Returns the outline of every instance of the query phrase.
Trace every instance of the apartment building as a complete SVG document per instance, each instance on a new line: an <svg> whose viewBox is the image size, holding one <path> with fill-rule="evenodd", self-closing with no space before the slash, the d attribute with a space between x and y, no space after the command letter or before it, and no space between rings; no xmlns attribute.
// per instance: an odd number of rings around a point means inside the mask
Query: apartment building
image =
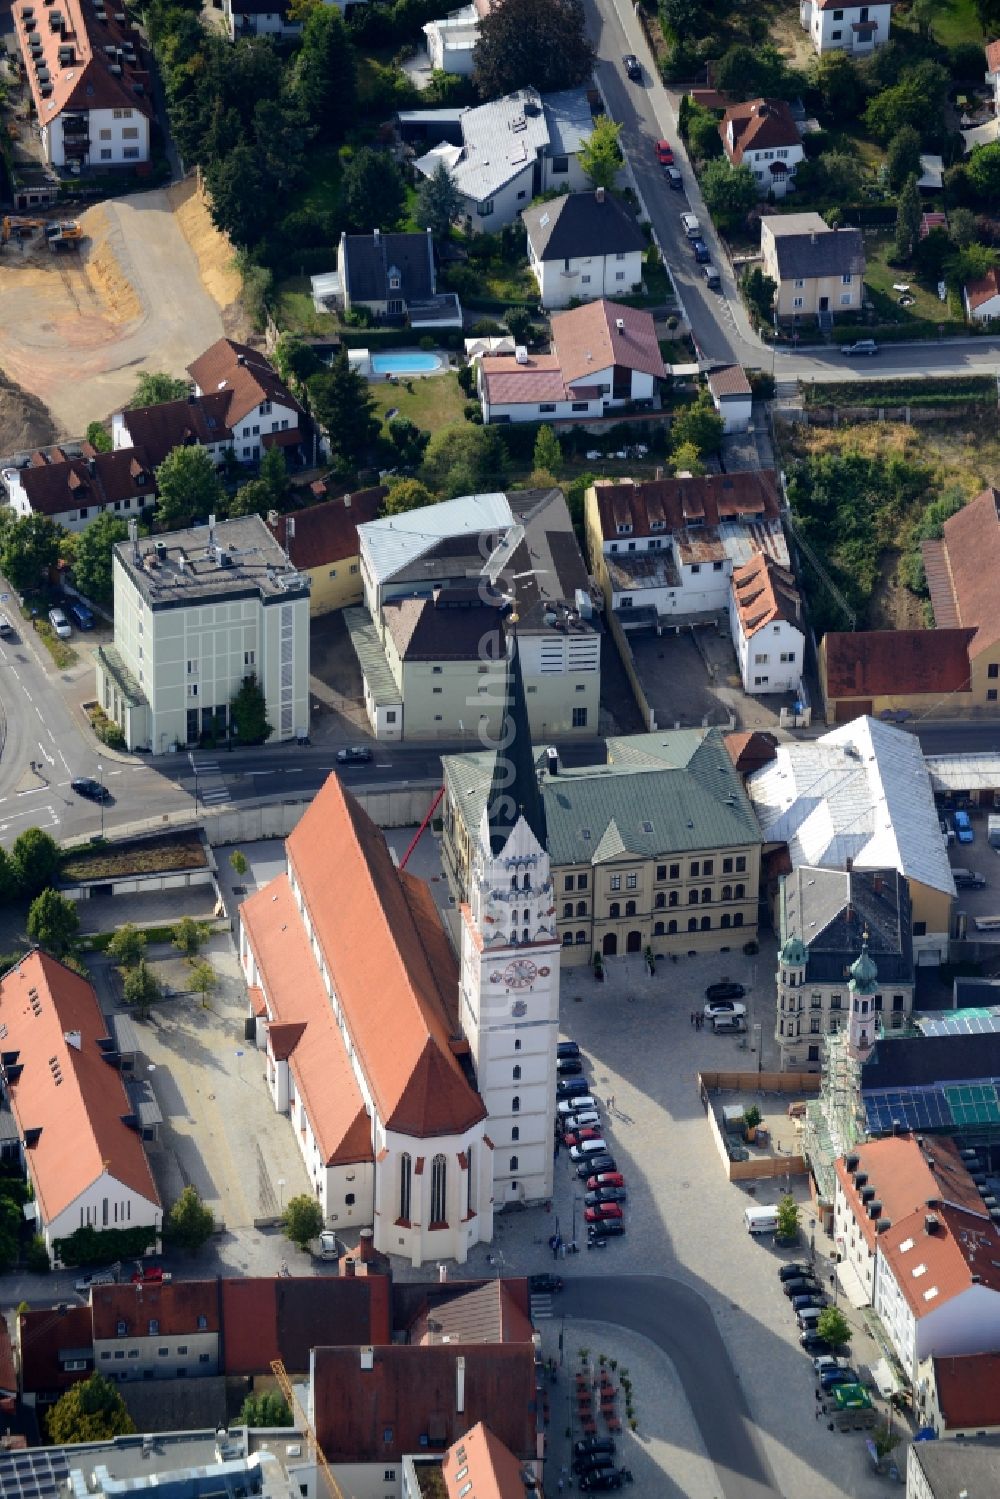
<svg viewBox="0 0 1000 1499"><path fill-rule="evenodd" d="M224 740L232 734L231 701L247 680L255 679L264 696L272 743L308 732L309 578L293 568L287 556L258 515L190 528L139 543L134 525L131 538L114 549L114 642L97 652L97 698L106 713L120 726L130 749L144 748L161 753L170 747L199 743L203 737Z"/></svg>
<svg viewBox="0 0 1000 1499"><path fill-rule="evenodd" d="M599 954L604 958L643 951L654 942L658 951L711 951L756 937L761 838L740 778L717 729L679 731L607 740L607 762L578 768L565 767L553 752L537 754L537 771L545 814L557 927L564 965L583 966ZM466 887L471 853L490 786L492 756L473 753L444 757L443 850L450 882L457 895Z"/></svg>
<svg viewBox="0 0 1000 1499"><path fill-rule="evenodd" d="M153 466L144 450L139 448L116 452L98 452L84 443L79 457L61 449L34 452L26 467L5 469L2 475L11 507L18 517L43 516L70 531L82 531L101 514L108 513L124 518L150 512L155 504L156 484Z"/></svg>

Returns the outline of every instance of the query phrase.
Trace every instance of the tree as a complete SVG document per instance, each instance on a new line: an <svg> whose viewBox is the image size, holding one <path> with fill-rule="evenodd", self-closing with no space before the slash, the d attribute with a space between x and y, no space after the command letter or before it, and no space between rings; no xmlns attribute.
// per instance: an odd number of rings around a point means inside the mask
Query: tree
<svg viewBox="0 0 1000 1499"><path fill-rule="evenodd" d="M245 680L230 702L231 717L237 739L244 745L256 745L265 742L273 731L273 726L267 721L265 698L255 675L250 674Z"/></svg>
<svg viewBox="0 0 1000 1499"><path fill-rule="evenodd" d="M817 1333L835 1347L849 1342L852 1336L852 1329L843 1313L836 1307L825 1307L817 1320Z"/></svg>
<svg viewBox="0 0 1000 1499"><path fill-rule="evenodd" d="M211 216L215 224L240 249L250 249L260 241L273 221L273 198L254 145L242 140L230 152L212 157L204 166L204 180L209 195Z"/></svg>
<svg viewBox="0 0 1000 1499"><path fill-rule="evenodd" d="M31 899L53 883L60 867L61 857L59 846L48 833L34 827L28 829L15 840L12 851L13 863L22 896Z"/></svg>
<svg viewBox="0 0 1000 1499"><path fill-rule="evenodd" d="M693 105L689 112L687 141L692 157L696 160L704 162L722 156L723 146L719 130L719 122L715 115L701 105Z"/></svg>
<svg viewBox="0 0 1000 1499"><path fill-rule="evenodd" d="M770 324L773 316L774 299L776 294L777 284L773 279L765 275L758 265L744 274L741 284L745 300L756 316L758 323Z"/></svg>
<svg viewBox="0 0 1000 1499"><path fill-rule="evenodd" d="M887 142L907 124L919 131L922 141L927 142L940 137L944 129L944 112L950 80L946 69L937 63L926 60L904 70L895 86L886 88L869 102L863 118L867 127L877 139Z"/></svg>
<svg viewBox="0 0 1000 1499"><path fill-rule="evenodd" d="M397 416L390 419L388 423L389 438L397 452L400 464L406 467L413 467L420 463L429 440L430 434L420 429L409 418Z"/></svg>
<svg viewBox="0 0 1000 1499"><path fill-rule="evenodd" d="M860 114L865 99L864 84L856 66L844 52L834 51L819 58L813 66L813 82L821 97L824 111L838 123L854 119Z"/></svg>
<svg viewBox="0 0 1000 1499"><path fill-rule="evenodd" d="M988 206L995 207L1000 201L1000 140L976 147L972 152L966 166L967 179L976 196Z"/></svg>
<svg viewBox="0 0 1000 1499"><path fill-rule="evenodd" d="M14 521L6 527L0 540L0 570L19 593L25 593L37 587L46 580L59 558L61 532L48 517L37 513Z"/></svg>
<svg viewBox="0 0 1000 1499"><path fill-rule="evenodd" d="M253 1428L287 1427L294 1424L292 1414L282 1395L276 1391L264 1391L259 1393L248 1394L245 1398L237 1420L238 1425Z"/></svg>
<svg viewBox="0 0 1000 1499"><path fill-rule="evenodd" d="M956 250L947 263L946 269L948 284L959 291L968 282L978 280L985 276L997 263L997 251L981 244L975 243Z"/></svg>
<svg viewBox="0 0 1000 1499"><path fill-rule="evenodd" d="M588 38L582 0L547 0L544 5L535 0L501 0L479 24L479 38L474 51L474 81L482 100L497 98L530 85L542 93L577 87L590 77L594 64L594 50Z"/></svg>
<svg viewBox="0 0 1000 1499"><path fill-rule="evenodd" d="M379 424L374 415L375 404L368 382L361 373L351 367L346 349L342 349L327 369L313 376L308 385L314 415L329 436L331 448L344 465L356 466L363 461L378 433Z"/></svg>
<svg viewBox="0 0 1000 1499"><path fill-rule="evenodd" d="M120 968L128 970L133 968L142 960L147 941L145 933L131 923L126 923L115 932L108 946L108 954Z"/></svg>
<svg viewBox="0 0 1000 1499"><path fill-rule="evenodd" d="M579 165L593 188L612 189L622 163L622 154L619 142L622 127L607 116L601 116L595 122L589 138L584 143L579 153Z"/></svg>
<svg viewBox="0 0 1000 1499"><path fill-rule="evenodd" d="M280 336L273 352L273 361L285 381L293 380L301 385L324 367L312 347L304 343L300 337L294 334L285 333Z"/></svg>
<svg viewBox="0 0 1000 1499"><path fill-rule="evenodd" d="M743 224L749 211L757 202L757 188L753 172L745 163L734 167L726 160L720 158L710 161L704 168L701 179L702 193L711 214L724 232L732 232Z"/></svg>
<svg viewBox="0 0 1000 1499"><path fill-rule="evenodd" d="M375 228L388 231L395 228L403 215L406 199L404 182L394 159L386 151L363 147L355 152L343 169L341 193L350 226L359 232L368 232Z"/></svg>
<svg viewBox="0 0 1000 1499"><path fill-rule="evenodd" d="M320 1233L324 1225L323 1211L318 1202L307 1194L301 1194L291 1198L285 1207L282 1217L282 1232L298 1248L305 1249Z"/></svg>
<svg viewBox="0 0 1000 1499"><path fill-rule="evenodd" d="M189 959L196 957L204 943L208 940L209 933L207 925L185 915L174 925L173 946Z"/></svg>
<svg viewBox="0 0 1000 1499"><path fill-rule="evenodd" d="M86 439L97 452L109 452L112 448L112 440L103 423L96 421L91 421L86 428Z"/></svg>
<svg viewBox="0 0 1000 1499"><path fill-rule="evenodd" d="M79 935L79 917L75 902L53 889L49 888L42 891L34 900L29 909L27 920L27 933L33 942L58 959L62 959L73 952Z"/></svg>
<svg viewBox="0 0 1000 1499"><path fill-rule="evenodd" d="M49 1412L47 1419L49 1440L56 1446L110 1440L115 1437L134 1433L136 1429L118 1389L99 1372L74 1385L62 1395Z"/></svg>
<svg viewBox="0 0 1000 1499"><path fill-rule="evenodd" d="M130 410L186 398L191 386L187 380L172 377L162 372L145 371L139 374L134 393L126 404Z"/></svg>
<svg viewBox="0 0 1000 1499"><path fill-rule="evenodd" d="M804 163L798 168L797 183L805 191L811 187L817 192L838 203L850 202L858 196L862 181L862 169L858 158L848 152L836 150L825 152L815 159Z"/></svg>
<svg viewBox="0 0 1000 1499"><path fill-rule="evenodd" d="M110 604L113 600L113 547L128 538L127 523L112 512L105 510L76 537L76 552L73 569L76 586L83 594L97 602Z"/></svg>
<svg viewBox="0 0 1000 1499"><path fill-rule="evenodd" d="M533 331L531 314L526 307L512 307L506 309L503 314L503 321L515 343L523 345L527 344ZM473 380L470 393L474 392L475 386Z"/></svg>
<svg viewBox="0 0 1000 1499"><path fill-rule="evenodd" d="M17 869L11 856L6 849L0 848L0 905L5 905L16 899L19 893L19 878Z"/></svg>
<svg viewBox="0 0 1000 1499"><path fill-rule="evenodd" d="M563 457L561 445L558 438L550 426L544 425L539 428L534 448L533 459L534 468L556 476L562 465Z"/></svg>
<svg viewBox="0 0 1000 1499"><path fill-rule="evenodd" d="M168 531L182 528L197 520L204 520L212 513L223 514L225 497L222 485L206 449L200 446L185 446L172 449L156 471L158 495L157 518L163 528Z"/></svg>
<svg viewBox="0 0 1000 1499"><path fill-rule="evenodd" d="M671 453L671 461L675 473L689 473L697 477L706 473L705 464L701 461L697 447L689 441L678 444Z"/></svg>
<svg viewBox="0 0 1000 1499"><path fill-rule="evenodd" d="M921 171L920 159L921 153L921 144L919 132L911 125L904 125L890 140L886 154L886 174L889 185L894 192L899 192L910 176L919 176Z"/></svg>
<svg viewBox="0 0 1000 1499"><path fill-rule="evenodd" d="M706 390L702 390L694 403L678 411L674 417L671 432L672 448L675 452L681 444L691 443L701 455L718 452L722 447L723 422L714 409L711 398Z"/></svg>
<svg viewBox="0 0 1000 1499"><path fill-rule="evenodd" d="M979 230L976 216L970 209L959 207L950 211L948 218L948 233L955 244L961 248L965 248L977 242Z"/></svg>
<svg viewBox="0 0 1000 1499"><path fill-rule="evenodd" d="M446 498L502 487L506 466L506 450L495 428L464 423L459 426L444 427L433 434L427 448L420 475L432 489Z"/></svg>
<svg viewBox="0 0 1000 1499"><path fill-rule="evenodd" d="M237 849L232 852L229 859L230 865L236 875L240 879L244 878L249 870L249 863L245 855L242 851Z"/></svg>
<svg viewBox="0 0 1000 1499"><path fill-rule="evenodd" d="M161 987L156 977L148 967L143 957L136 966L125 970L123 978L123 999L125 1004L133 1008L141 1019L145 1019L151 1008L161 997Z"/></svg>
<svg viewBox="0 0 1000 1499"><path fill-rule="evenodd" d="M202 1005L207 1008L209 995L213 993L218 986L218 977L210 962L206 958L192 963L189 979L193 991L201 995Z"/></svg>
<svg viewBox="0 0 1000 1499"><path fill-rule="evenodd" d="M290 493L290 487L285 456L282 447L275 445L265 449L259 468L259 477L267 487L273 501L274 507L280 510L287 504Z"/></svg>
<svg viewBox="0 0 1000 1499"><path fill-rule="evenodd" d="M336 6L319 5L311 11L303 29L301 45L292 72L292 87L306 114L316 127L321 141L335 144L341 140L355 121L357 105L357 82L355 54L350 44L348 30Z"/></svg>
<svg viewBox="0 0 1000 1499"><path fill-rule="evenodd" d="M258 515L265 519L270 510L274 508L270 491L265 481L255 477L239 487L227 505L227 515L231 518L253 515Z"/></svg>
<svg viewBox="0 0 1000 1499"><path fill-rule="evenodd" d="M761 97L781 98L790 92L797 82L789 72L785 61L773 45L768 44L761 46L736 45L729 48L716 65L714 75L715 88L737 100L747 100Z"/></svg>
<svg viewBox="0 0 1000 1499"><path fill-rule="evenodd" d="M396 479L390 484L383 506L384 515L395 515L405 513L434 503L434 497L426 486L418 480L410 478Z"/></svg>
<svg viewBox="0 0 1000 1499"><path fill-rule="evenodd" d="M451 224L462 215L462 197L443 162L438 164L431 176L423 180L418 190L414 217L418 224L429 229L437 239L447 238Z"/></svg>
<svg viewBox="0 0 1000 1499"><path fill-rule="evenodd" d="M906 262L910 261L919 242L920 227L922 210L916 176L911 176L904 186L898 200L895 240L895 252L898 257Z"/></svg>
<svg viewBox="0 0 1000 1499"><path fill-rule="evenodd" d="M788 1193L780 1198L777 1209L777 1233L779 1238L791 1242L797 1241L799 1233L799 1209L795 1199Z"/></svg>
<svg viewBox="0 0 1000 1499"><path fill-rule="evenodd" d="M171 1242L192 1253L201 1248L213 1234L215 1226L212 1210L205 1205L192 1185L187 1185L171 1207L167 1216L166 1235Z"/></svg>

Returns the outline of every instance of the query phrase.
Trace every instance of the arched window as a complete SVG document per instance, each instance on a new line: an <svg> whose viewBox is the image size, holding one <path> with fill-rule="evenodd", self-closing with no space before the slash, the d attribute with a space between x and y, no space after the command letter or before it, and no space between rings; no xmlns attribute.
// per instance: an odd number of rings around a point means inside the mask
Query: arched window
<svg viewBox="0 0 1000 1499"><path fill-rule="evenodd" d="M522 887L525 891L530 889L530 874L526 871L523 876Z"/></svg>
<svg viewBox="0 0 1000 1499"><path fill-rule="evenodd" d="M516 891L517 887L517 877L516 873L511 876L511 889Z"/></svg>
<svg viewBox="0 0 1000 1499"><path fill-rule="evenodd" d="M679 903L679 893L675 890L668 893L668 906L672 908L677 906Z"/></svg>
<svg viewBox="0 0 1000 1499"><path fill-rule="evenodd" d="M515 1064L512 1071L512 1077L515 1082L521 1080L521 1067L519 1064Z"/></svg>
<svg viewBox="0 0 1000 1499"><path fill-rule="evenodd" d="M518 1113L520 1108L520 1100L519 1096L514 1096L512 1099L512 1113Z"/></svg>
<svg viewBox="0 0 1000 1499"><path fill-rule="evenodd" d="M510 1156L509 1171L514 1172L518 1170L518 1156Z"/></svg>
<svg viewBox="0 0 1000 1499"><path fill-rule="evenodd" d="M661 921L657 921L654 925L654 936L660 936L664 935L664 923Z"/></svg>
<svg viewBox="0 0 1000 1499"><path fill-rule="evenodd" d="M666 904L666 896L664 892L660 892L656 894L655 901L655 906L658 910L664 908Z"/></svg>
<svg viewBox="0 0 1000 1499"><path fill-rule="evenodd" d="M733 922L734 927L743 927L743 913L741 912L734 913Z"/></svg>
<svg viewBox="0 0 1000 1499"><path fill-rule="evenodd" d="M721 915L721 928L729 928L731 924L731 918L728 912Z"/></svg>
<svg viewBox="0 0 1000 1499"><path fill-rule="evenodd" d="M519 1141L520 1134L518 1126L513 1126L511 1132L511 1137L512 1143Z"/></svg>
<svg viewBox="0 0 1000 1499"><path fill-rule="evenodd" d="M688 892L688 905L694 905L699 903L699 893L697 889L693 889Z"/></svg>
<svg viewBox="0 0 1000 1499"><path fill-rule="evenodd" d="M703 888L701 894L701 899L702 903L711 903L712 899L712 892L711 888Z"/></svg>
<svg viewBox="0 0 1000 1499"><path fill-rule="evenodd" d="M701 930L711 930L711 916L705 916L701 918Z"/></svg>
<svg viewBox="0 0 1000 1499"><path fill-rule="evenodd" d="M587 934L585 930L578 930L576 934L576 945L582 945L587 942Z"/></svg>
<svg viewBox="0 0 1000 1499"><path fill-rule="evenodd" d="M585 917L587 914L587 903L584 901L579 901L576 906L576 913L577 917Z"/></svg>
<svg viewBox="0 0 1000 1499"><path fill-rule="evenodd" d="M524 944L528 944L530 940L529 930L525 927L522 934L522 939Z"/></svg>
<svg viewBox="0 0 1000 1499"><path fill-rule="evenodd" d="M573 902L568 902L564 903L563 912L563 918L571 918L573 915Z"/></svg>
<svg viewBox="0 0 1000 1499"><path fill-rule="evenodd" d="M610 918L615 919L620 916L620 903L611 903L609 910L609 914Z"/></svg>
<svg viewBox="0 0 1000 1499"><path fill-rule="evenodd" d="M571 932L566 932L563 936L563 945L567 947L573 945L573 936Z"/></svg>
<svg viewBox="0 0 1000 1499"><path fill-rule="evenodd" d="M698 926L698 921L696 917L691 917L688 922L688 931L693 932L697 930Z"/></svg>
<svg viewBox="0 0 1000 1499"><path fill-rule="evenodd" d="M627 917L635 916L636 912L636 903L634 900L626 901L626 909L625 913Z"/></svg>
<svg viewBox="0 0 1000 1499"><path fill-rule="evenodd" d="M447 1168L446 1157L442 1154L438 1154L433 1158L431 1172L431 1223L442 1223L446 1222L447 1196Z"/></svg>
<svg viewBox="0 0 1000 1499"><path fill-rule="evenodd" d="M530 910L526 908L523 913L523 922L529 922L531 918Z"/></svg>
<svg viewBox="0 0 1000 1499"><path fill-rule="evenodd" d="M678 925L677 921L672 919L668 923L668 934L676 934L678 930Z"/></svg>
<svg viewBox="0 0 1000 1499"><path fill-rule="evenodd" d="M724 901L730 901L732 898L732 885L727 884L722 887L721 898Z"/></svg>
<svg viewBox="0 0 1000 1499"><path fill-rule="evenodd" d="M735 899L739 900L745 898L745 885L741 883L737 883L735 887Z"/></svg>
<svg viewBox="0 0 1000 1499"><path fill-rule="evenodd" d="M400 1178L399 1219L409 1222L410 1216L412 1173L412 1161L409 1153L403 1153L400 1159Z"/></svg>
<svg viewBox="0 0 1000 1499"><path fill-rule="evenodd" d="M469 1217L475 1212L474 1173L474 1145L470 1142L466 1148L467 1162L467 1180L466 1184L467 1196L466 1212Z"/></svg>

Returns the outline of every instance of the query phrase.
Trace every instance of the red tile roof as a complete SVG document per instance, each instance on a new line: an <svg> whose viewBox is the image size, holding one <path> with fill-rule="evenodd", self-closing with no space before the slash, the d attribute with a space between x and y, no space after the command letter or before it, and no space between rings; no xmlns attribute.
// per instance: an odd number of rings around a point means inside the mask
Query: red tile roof
<svg viewBox="0 0 1000 1499"><path fill-rule="evenodd" d="M233 429L260 403L270 399L303 415L301 405L290 392L274 367L262 352L230 339L221 338L188 367L188 372L200 391L207 394L216 391L227 392L229 397L226 424Z"/></svg>
<svg viewBox="0 0 1000 1499"><path fill-rule="evenodd" d="M37 1141L26 1152L41 1218L48 1224L66 1210L81 1193L107 1175L159 1208L159 1198L139 1134L123 1120L133 1112L121 1076L105 1059L98 1042L107 1038L107 1027L92 985L48 955L35 950L5 975L0 985L0 1022L5 1026L4 1053L15 1053L23 1069L7 1090L22 1140L26 1131L40 1130ZM79 1032L79 1047L66 1038Z"/></svg>
<svg viewBox="0 0 1000 1499"><path fill-rule="evenodd" d="M967 282L965 288L969 306L972 311L976 309L1000 295L1000 272L995 268L989 268L982 277Z"/></svg>
<svg viewBox="0 0 1000 1499"><path fill-rule="evenodd" d="M890 1220L894 1229L901 1222L912 1222L912 1215L928 1211L927 1202L932 1199L941 1199L965 1209L986 1214L982 1199L953 1142L946 1137L938 1137L924 1150L911 1134L869 1142L852 1150L860 1162L856 1170L867 1174L867 1186L872 1187L881 1206L878 1217ZM834 1165L847 1202L870 1249L874 1251L876 1236L883 1249L888 1241L888 1234L876 1235L875 1221L871 1218L854 1183L854 1172L848 1172L843 1156Z"/></svg>
<svg viewBox="0 0 1000 1499"><path fill-rule="evenodd" d="M425 1305L409 1327L409 1343L428 1346L461 1343L530 1343L533 1337L533 1327L527 1311L519 1304L519 1293L527 1288L525 1283L497 1278L476 1285L446 1301L436 1298Z"/></svg>
<svg viewBox="0 0 1000 1499"><path fill-rule="evenodd" d="M151 1320L158 1322L158 1335L181 1335L199 1332L219 1333L221 1327L220 1280L175 1281L165 1284L119 1284L94 1286L91 1291L92 1335L94 1340L114 1339L117 1335L118 1322L124 1321L131 1337L150 1336L149 1324Z"/></svg>
<svg viewBox="0 0 1000 1499"><path fill-rule="evenodd" d="M450 1040L457 1035L458 970L428 886L396 868L380 831L332 773L286 842L287 855L338 996L351 1041L385 1127L418 1137L462 1133L485 1117L486 1111L451 1049Z"/></svg>
<svg viewBox="0 0 1000 1499"><path fill-rule="evenodd" d="M565 380L556 354L531 354L525 362L519 362L514 355L491 355L482 358L482 373L488 401L492 404L530 404L590 399L597 393L589 388L571 391Z"/></svg>
<svg viewBox="0 0 1000 1499"><path fill-rule="evenodd" d="M992 41L985 48L986 53L987 69L989 73L1000 73L1000 41Z"/></svg>
<svg viewBox="0 0 1000 1499"><path fill-rule="evenodd" d="M18 1392L17 1378L9 1328L6 1317L0 1313L0 1396L16 1396Z"/></svg>
<svg viewBox="0 0 1000 1499"><path fill-rule="evenodd" d="M920 238L924 240L934 229L947 229L947 215L943 212L922 212L920 224Z"/></svg>
<svg viewBox="0 0 1000 1499"><path fill-rule="evenodd" d="M971 1429L977 1431L1000 1426L1000 1352L953 1357L938 1357L933 1360L938 1405L946 1431Z"/></svg>
<svg viewBox="0 0 1000 1499"><path fill-rule="evenodd" d="M466 1482L472 1482L475 1499L526 1499L526 1488L522 1475L524 1465L498 1437L483 1422L479 1422L446 1451L442 1460L442 1473L448 1499L452 1499L461 1493Z"/></svg>
<svg viewBox="0 0 1000 1499"><path fill-rule="evenodd" d="M792 573L760 553L741 567L734 569L731 583L736 609L744 634L749 638L767 625L777 621L787 622L801 630L801 599Z"/></svg>
<svg viewBox="0 0 1000 1499"><path fill-rule="evenodd" d="M956 629L830 632L823 637L821 648L826 664L827 695L829 699L891 695L946 694L970 690L969 648L975 629Z"/></svg>
<svg viewBox="0 0 1000 1499"><path fill-rule="evenodd" d="M712 394L721 398L728 396L744 396L752 394L750 383L742 367L738 365L727 365L712 371L708 376L707 383Z"/></svg>
<svg viewBox="0 0 1000 1499"><path fill-rule="evenodd" d="M19 1355L22 1393L52 1392L59 1393L93 1373L92 1367L82 1371L66 1371L60 1366L59 1350L92 1348L92 1316L90 1306L61 1304L66 1307L64 1312L51 1308L41 1308L17 1314L17 1339Z"/></svg>
<svg viewBox="0 0 1000 1499"><path fill-rule="evenodd" d="M879 1237L880 1250L914 1316L919 1319L978 1284L1000 1293L1000 1229L987 1217L961 1209L944 1206L932 1210L937 1223L933 1232L927 1230L929 1208L923 1205Z"/></svg>
<svg viewBox="0 0 1000 1499"><path fill-rule="evenodd" d="M780 513L776 477L774 470L756 470L727 474L709 474L701 477L664 479L636 483L629 481L599 482L594 486L603 539L610 540L620 539L619 525L631 525L630 536L640 537L677 532L692 523L711 527L727 520L776 519Z"/></svg>
<svg viewBox="0 0 1000 1499"><path fill-rule="evenodd" d="M663 379L666 374L656 334L654 320L650 313L603 299L552 316L551 325L552 344L567 385L573 385L600 371L616 365Z"/></svg>
<svg viewBox="0 0 1000 1499"><path fill-rule="evenodd" d="M745 731L727 734L723 736L726 748L737 770L745 775L771 762L776 758L777 744L772 735L759 731Z"/></svg>
<svg viewBox="0 0 1000 1499"><path fill-rule="evenodd" d="M268 1017L268 1049L275 1060L287 1060L326 1166L372 1161L372 1126L286 874L282 875L250 896L241 906L241 921L258 968Z"/></svg>
<svg viewBox="0 0 1000 1499"><path fill-rule="evenodd" d="M205 446L231 442L232 433L228 424L228 411L231 398L229 392L213 390L200 396L194 395L145 407L127 409L120 414L135 448L142 448L153 467L157 467L174 447L198 444Z"/></svg>
<svg viewBox="0 0 1000 1499"><path fill-rule="evenodd" d="M150 79L140 36L129 20L115 18L125 7L107 6L104 22L98 22L94 9L80 0L59 0L63 26L53 28L48 17L52 14L40 0L32 6L13 5L15 28L39 122L44 126L66 109L85 111L125 107L151 117ZM30 46L30 37L41 39L40 60L51 76L48 86L39 81ZM72 48L72 57L59 55L62 48ZM135 54L135 63L126 62L124 54ZM107 54L108 47L118 49L114 57ZM43 87L51 88L47 97L43 92ZM111 71L112 65L119 68L118 74Z"/></svg>
<svg viewBox="0 0 1000 1499"><path fill-rule="evenodd" d="M133 448L98 453L88 458L59 458L20 470L18 476L33 513L49 516L92 507L104 506L139 496L155 497L156 487L152 461L142 448Z"/></svg>
<svg viewBox="0 0 1000 1499"><path fill-rule="evenodd" d="M319 1442L331 1463L399 1461L404 1453L446 1449L475 1424L487 1419L496 1436L523 1461L536 1456L537 1429L534 1351L531 1344L459 1345L429 1347L408 1345L375 1346L372 1369L361 1368L361 1349L316 1347L314 1358L314 1422ZM459 1359L464 1359L464 1397L458 1409Z"/></svg>
<svg viewBox="0 0 1000 1499"><path fill-rule="evenodd" d="M782 100L755 99L736 104L727 109L719 128L726 154L734 164L741 164L746 151L782 148L801 145L801 138L788 104Z"/></svg>
<svg viewBox="0 0 1000 1499"><path fill-rule="evenodd" d="M387 490L383 485L331 499L288 516L279 516L273 525L268 522L271 532L288 553L294 566L305 571L359 556L358 525L372 521L379 515Z"/></svg>
<svg viewBox="0 0 1000 1499"><path fill-rule="evenodd" d="M968 649L972 659L1000 641L1000 613L996 601L996 579L1000 574L1000 489L989 487L945 522L942 539L946 568L935 568L935 578L928 577L936 619L941 619L953 603L957 624L977 631Z"/></svg>
<svg viewBox="0 0 1000 1499"><path fill-rule="evenodd" d="M281 1359L290 1373L308 1372L312 1347L345 1345L354 1352L357 1346L391 1342L391 1283L387 1275L369 1274L352 1278L328 1277L224 1278L221 1282L223 1321L223 1365L226 1376L269 1373L271 1360Z"/></svg>

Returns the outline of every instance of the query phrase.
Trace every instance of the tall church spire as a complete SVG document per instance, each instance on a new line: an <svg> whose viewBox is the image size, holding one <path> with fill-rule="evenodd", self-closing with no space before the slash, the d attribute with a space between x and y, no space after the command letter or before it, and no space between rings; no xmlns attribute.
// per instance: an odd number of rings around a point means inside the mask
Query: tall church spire
<svg viewBox="0 0 1000 1499"><path fill-rule="evenodd" d="M502 850L519 818L523 816L542 849L547 849L546 827L544 805L537 778L515 628L508 630L505 706L486 809L492 854L496 855Z"/></svg>

